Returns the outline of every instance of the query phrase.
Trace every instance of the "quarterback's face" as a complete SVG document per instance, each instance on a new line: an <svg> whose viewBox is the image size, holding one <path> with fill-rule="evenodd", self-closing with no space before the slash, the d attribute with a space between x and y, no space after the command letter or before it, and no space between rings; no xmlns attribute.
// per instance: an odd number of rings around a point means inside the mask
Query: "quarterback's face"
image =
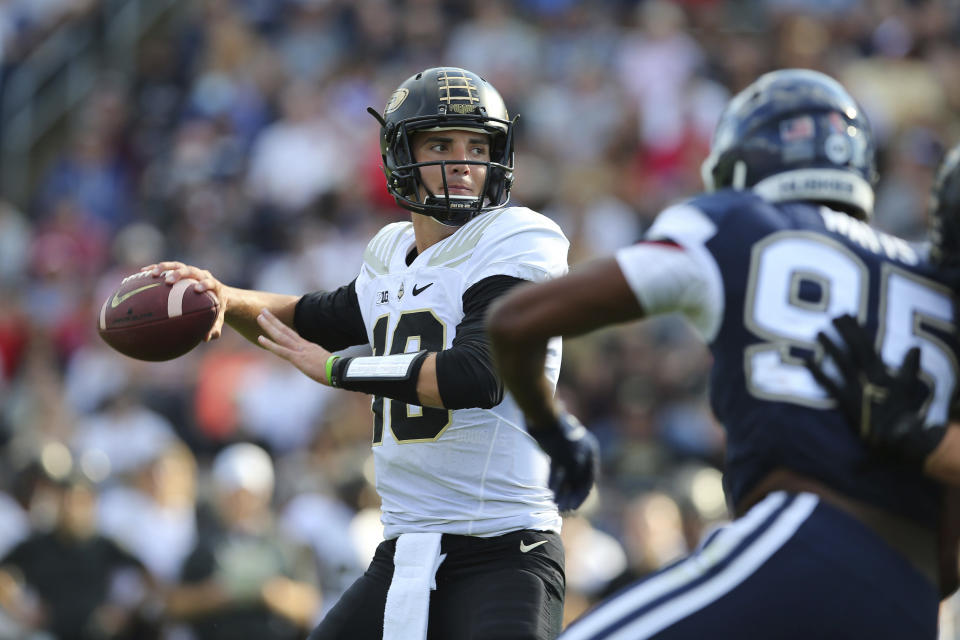
<svg viewBox="0 0 960 640"><path fill-rule="evenodd" d="M459 161L471 161L486 162L490 160L489 136L477 132L462 130L444 130L440 131L415 131L412 142L415 162L448 162L445 168L447 189L450 196L471 197L476 198L480 196L486 178L487 166L480 164L455 164ZM425 187L429 190L430 194L420 194L422 200L429 195L444 197L443 167L439 164L419 168L421 177Z"/></svg>

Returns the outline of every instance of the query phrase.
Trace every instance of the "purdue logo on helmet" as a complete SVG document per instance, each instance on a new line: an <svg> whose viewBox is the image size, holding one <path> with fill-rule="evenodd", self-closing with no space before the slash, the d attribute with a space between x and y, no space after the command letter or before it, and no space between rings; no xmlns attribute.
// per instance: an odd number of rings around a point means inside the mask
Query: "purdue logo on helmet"
<svg viewBox="0 0 960 640"><path fill-rule="evenodd" d="M721 117L715 133L710 156L702 163L702 177L708 192L720 188L751 189L770 201L806 200L826 203L861 219L867 219L872 214L876 176L873 141L869 125L857 103L835 79L814 70L787 69L765 74L731 100Z"/></svg>
<svg viewBox="0 0 960 640"><path fill-rule="evenodd" d="M381 124L381 152L388 190L399 205L411 211L430 216L447 225L460 226L482 212L504 206L509 200L514 168L513 131L515 121L510 119L501 96L488 82L472 72L457 67L439 67L425 70L409 78L391 95L382 116L372 108L367 109ZM447 193L430 195L422 202L418 194L427 192L423 185L419 170L422 166L443 164L439 162L414 162L410 138L416 130L461 129L483 133L490 138L490 162L464 161L464 164L481 164L486 166L486 178L479 198L452 197Z"/></svg>
<svg viewBox="0 0 960 640"><path fill-rule="evenodd" d="M405 88L398 88L391 96L385 108L384 113L387 114L391 113L400 107L409 94L409 90Z"/></svg>

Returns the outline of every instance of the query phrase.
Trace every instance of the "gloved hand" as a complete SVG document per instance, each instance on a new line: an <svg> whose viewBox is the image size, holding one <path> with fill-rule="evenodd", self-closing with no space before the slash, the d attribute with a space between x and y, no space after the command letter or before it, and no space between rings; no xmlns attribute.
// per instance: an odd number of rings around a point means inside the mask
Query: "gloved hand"
<svg viewBox="0 0 960 640"><path fill-rule="evenodd" d="M554 493L558 507L561 512L575 510L585 501L599 473L599 445L596 437L585 428L576 417L565 411L561 411L554 423L528 427L528 432L551 458L551 467L549 479L549 487Z"/></svg>
<svg viewBox="0 0 960 640"><path fill-rule="evenodd" d="M821 331L816 338L829 357L835 361L842 377L839 384L825 373L821 362L807 361L807 366L815 378L837 401L849 424L863 441L880 453L920 466L945 435L945 426L925 427L925 409L932 390L919 378L920 348L914 347L907 352L898 371L889 370L873 347L869 334L849 314L834 319L833 323L844 345L839 345Z"/></svg>

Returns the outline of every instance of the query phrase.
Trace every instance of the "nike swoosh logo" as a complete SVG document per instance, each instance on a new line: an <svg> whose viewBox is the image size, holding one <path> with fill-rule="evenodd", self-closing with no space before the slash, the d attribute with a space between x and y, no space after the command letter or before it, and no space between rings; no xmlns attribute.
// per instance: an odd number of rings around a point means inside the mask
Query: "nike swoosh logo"
<svg viewBox="0 0 960 640"><path fill-rule="evenodd" d="M126 300L135 295L145 290L159 286L164 283L154 283L137 288L120 296L114 294L111 304L111 308L115 308L117 307Z"/></svg>
<svg viewBox="0 0 960 640"><path fill-rule="evenodd" d="M427 284L420 288L419 289L415 283L412 290L413 296L417 296L425 290L434 284L433 282Z"/></svg>
<svg viewBox="0 0 960 640"><path fill-rule="evenodd" d="M520 545L520 549L521 553L527 553L532 550L538 547L547 543L547 540L543 540L527 545L521 539Z"/></svg>

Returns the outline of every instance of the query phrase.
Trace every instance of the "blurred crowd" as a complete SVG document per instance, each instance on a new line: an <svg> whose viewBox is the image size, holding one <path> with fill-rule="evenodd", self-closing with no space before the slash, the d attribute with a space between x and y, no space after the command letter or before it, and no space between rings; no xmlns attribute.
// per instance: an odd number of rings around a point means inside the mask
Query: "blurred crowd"
<svg viewBox="0 0 960 640"><path fill-rule="evenodd" d="M365 108L382 108L393 88L416 71L441 64L468 67L494 83L519 121L514 201L555 218L572 241L572 265L636 241L662 206L701 190L699 169L717 118L728 97L767 70L789 66L819 69L841 80L864 105L880 147L876 225L906 238L922 240L932 171L944 148L960 140L960 2L904 0L207 0L181 3L171 19L144 37L133 76L102 67L94 90L72 116L67 137L24 203L0 200L0 554L0 638L299 638L366 565L381 534L371 469L369 396L324 388L230 332L175 361L143 364L113 353L95 334L98 307L122 277L163 257L202 266L232 285L296 294L339 286L355 277L366 242L381 225L408 217L387 195L379 164L378 127ZM558 395L602 439L604 466L598 492L565 525L569 619L613 589L683 554L727 514L721 483L723 436L707 404L710 354L684 323L668 318L567 341ZM0 66L11 74L32 46L53 29L83 28L99 0L0 0ZM944 607L942 638L955 638L955 607Z"/></svg>

